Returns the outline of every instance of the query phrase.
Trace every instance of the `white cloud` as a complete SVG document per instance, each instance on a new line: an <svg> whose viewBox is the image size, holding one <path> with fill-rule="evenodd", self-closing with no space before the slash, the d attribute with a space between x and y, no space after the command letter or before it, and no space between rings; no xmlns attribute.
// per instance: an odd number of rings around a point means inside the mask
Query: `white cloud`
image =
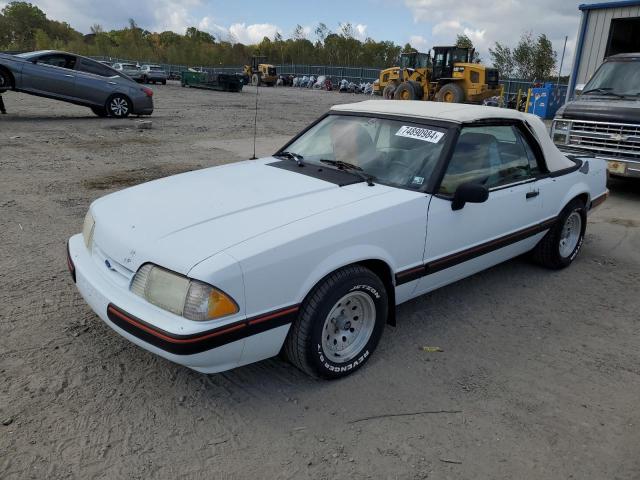
<svg viewBox="0 0 640 480"><path fill-rule="evenodd" d="M488 49L497 41L512 46L516 45L522 33L530 31L535 35L545 33L552 42L560 60L565 34L570 36L564 70L571 61L577 28L579 22L578 1L556 0L538 0L534 2L522 0L494 0L490 2L471 2L467 0L403 0L406 6L412 14L415 24L423 28L431 28L431 35L428 39L430 46L438 44L451 44L455 39L457 34L463 33L469 36L485 61L489 61Z"/></svg>
<svg viewBox="0 0 640 480"><path fill-rule="evenodd" d="M411 35L409 39L410 45L416 49L421 52L425 52L431 48L426 38L421 35Z"/></svg>
<svg viewBox="0 0 640 480"><path fill-rule="evenodd" d="M261 42L265 36L266 37L273 39L276 34L280 29L275 25L267 23L246 25L245 23L237 23L229 26L229 32L236 41L246 44L253 44Z"/></svg>
<svg viewBox="0 0 640 480"><path fill-rule="evenodd" d="M360 40L365 40L366 38L367 25L361 24L357 24L354 26L354 30L356 38Z"/></svg>

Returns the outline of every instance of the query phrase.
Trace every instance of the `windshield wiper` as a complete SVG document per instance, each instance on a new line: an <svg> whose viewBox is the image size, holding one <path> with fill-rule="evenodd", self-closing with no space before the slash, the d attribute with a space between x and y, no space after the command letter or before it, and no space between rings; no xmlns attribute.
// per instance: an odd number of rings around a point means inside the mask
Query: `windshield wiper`
<svg viewBox="0 0 640 480"><path fill-rule="evenodd" d="M619 98L624 98L625 96L621 94L611 91L613 89L610 87L600 87L598 88L589 89L587 90L582 92L582 96L583 95L591 93L599 93L605 95L615 96Z"/></svg>
<svg viewBox="0 0 640 480"><path fill-rule="evenodd" d="M366 182L368 186L374 186L373 180L377 178L371 175L364 172L362 168L356 165L347 162L325 159L320 159L320 162L334 166L338 169L348 171L348 172L358 176Z"/></svg>
<svg viewBox="0 0 640 480"><path fill-rule="evenodd" d="M286 151L278 153L273 156L276 157L282 157L290 159L296 161L296 162L299 167L303 167L304 165L304 161L303 163L304 157L301 155L293 152L287 151Z"/></svg>

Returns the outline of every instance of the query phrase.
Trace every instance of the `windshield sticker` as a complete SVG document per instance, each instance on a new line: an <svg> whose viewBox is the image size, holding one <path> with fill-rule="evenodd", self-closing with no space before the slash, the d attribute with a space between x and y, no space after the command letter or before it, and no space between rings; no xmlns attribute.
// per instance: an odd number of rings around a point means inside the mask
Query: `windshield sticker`
<svg viewBox="0 0 640 480"><path fill-rule="evenodd" d="M416 176L415 176L412 181L412 184L418 185L422 185L424 181L424 177Z"/></svg>
<svg viewBox="0 0 640 480"><path fill-rule="evenodd" d="M441 132L423 128L406 126L402 126L396 133L395 135L398 136L420 140L432 143L438 143L442 138L445 134Z"/></svg>

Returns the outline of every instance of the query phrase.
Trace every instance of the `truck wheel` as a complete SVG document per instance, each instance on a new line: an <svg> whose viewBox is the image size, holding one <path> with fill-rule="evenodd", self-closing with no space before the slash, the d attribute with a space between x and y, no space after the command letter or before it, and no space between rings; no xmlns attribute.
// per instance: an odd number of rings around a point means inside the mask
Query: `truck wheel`
<svg viewBox="0 0 640 480"><path fill-rule="evenodd" d="M131 110L131 103L127 97L121 94L113 94L107 102L107 109L109 116L117 118L126 118L130 114Z"/></svg>
<svg viewBox="0 0 640 480"><path fill-rule="evenodd" d="M465 99L465 95L464 91L461 86L455 83L447 83L440 88L436 96L437 101L449 103L463 103Z"/></svg>
<svg viewBox="0 0 640 480"><path fill-rule="evenodd" d="M395 91L394 96L395 100L416 100L417 96L415 90L412 85L408 82L404 82L399 85Z"/></svg>
<svg viewBox="0 0 640 480"><path fill-rule="evenodd" d="M396 85L392 83L389 83L384 87L382 95L384 99L394 99L394 94L396 89Z"/></svg>
<svg viewBox="0 0 640 480"><path fill-rule="evenodd" d="M587 218L586 209L584 204L580 199L575 199L567 205L560 214L556 223L547 233L534 249L532 252L533 259L543 266L552 269L559 269L564 268L571 264L579 252L582 246L586 229Z"/></svg>
<svg viewBox="0 0 640 480"><path fill-rule="evenodd" d="M311 291L302 304L298 318L292 326L285 342L284 353L289 360L302 371L312 376L332 379L346 376L361 367L369 358L377 346L385 325L389 308L387 292L381 280L370 270L361 266L354 265L339 270L327 276Z"/></svg>
<svg viewBox="0 0 640 480"><path fill-rule="evenodd" d="M251 85L254 86L258 86L260 82L260 78L258 74L253 74L251 80Z"/></svg>
<svg viewBox="0 0 640 480"><path fill-rule="evenodd" d="M168 80L162 80L162 85L166 85L167 81Z"/></svg>

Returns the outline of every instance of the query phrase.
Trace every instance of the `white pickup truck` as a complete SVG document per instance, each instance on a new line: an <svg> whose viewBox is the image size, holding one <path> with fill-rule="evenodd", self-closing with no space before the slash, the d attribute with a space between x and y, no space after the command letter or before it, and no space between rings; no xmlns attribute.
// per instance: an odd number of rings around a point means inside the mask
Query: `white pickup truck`
<svg viewBox="0 0 640 480"><path fill-rule="evenodd" d="M129 188L93 201L81 232L68 240L68 266L82 296L104 322L121 335L145 349L201 372L218 372L271 357L283 350L292 363L311 375L329 378L344 376L361 367L373 353L387 323L394 323L396 305L529 251L540 264L555 269L569 266L582 247L589 212L607 197L605 161L597 159L568 158L555 148L540 118L511 110L461 104L373 100L334 107L272 156L181 174Z"/></svg>

